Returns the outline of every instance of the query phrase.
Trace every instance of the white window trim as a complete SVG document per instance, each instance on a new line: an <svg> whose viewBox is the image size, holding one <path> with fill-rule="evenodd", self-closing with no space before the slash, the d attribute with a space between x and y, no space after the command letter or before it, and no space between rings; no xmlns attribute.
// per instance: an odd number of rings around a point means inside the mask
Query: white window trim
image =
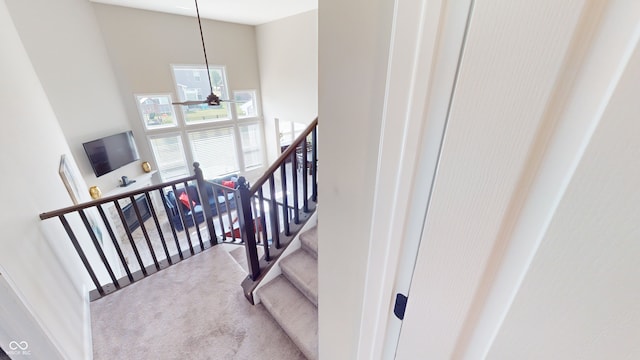
<svg viewBox="0 0 640 360"><path fill-rule="evenodd" d="M175 69L190 70L195 69L206 70L206 65L202 64L170 64L171 74L175 89L175 93L177 101L183 101L180 96L181 91L175 75ZM184 110L179 112L183 122L183 125L188 127L197 126L204 124L219 123L219 122L232 121L236 120L235 111L234 106L231 106L231 103L228 103L228 110L229 118L220 120L212 120L200 122L192 124L187 123ZM223 82L224 86L227 91L227 94L222 94L221 99L224 100L228 100L230 96L231 91L227 77L226 65L216 65L209 64L209 71L213 69L222 69L223 75ZM209 83L209 79L205 79L208 89L210 88ZM209 94L210 90L208 90L206 94L202 95L206 98Z"/></svg>
<svg viewBox="0 0 640 360"><path fill-rule="evenodd" d="M180 119L177 114L175 110L174 105L171 105L171 111L175 120L175 124L156 127L154 128L148 128L147 123L145 122L141 107L139 101L139 97L163 97L165 96L169 98L169 102L172 103L174 102L173 97L171 93L138 93L134 95L134 99L138 112L139 117L143 124L143 128L145 133L154 132L159 130L176 129L179 125Z"/></svg>
<svg viewBox="0 0 640 360"><path fill-rule="evenodd" d="M261 119L260 105L259 98L258 90L254 89L239 89L237 90L233 90L231 95L232 101L236 99L236 93L248 92L253 93L254 100L256 109L256 115L254 116L238 117L236 106L232 106L232 108L235 113L235 118L239 121L257 119Z"/></svg>
<svg viewBox="0 0 640 360"><path fill-rule="evenodd" d="M174 108L173 112L176 119L176 125L151 129L147 128L137 100L139 96L168 96L172 103L174 98L179 99L179 86L176 81L174 69L206 69L204 64L170 64L171 73L176 93L139 93L134 96L147 141L157 166L157 161L152 144L152 139L170 136L178 136L182 142L182 146L189 175L193 173L194 154L188 133L219 128L232 128L234 137L236 157L238 162L239 173L243 175L256 174L267 166L266 146L261 106L258 89L246 89L232 90L227 79L226 66L220 65L210 65L209 69L221 69L223 73L223 82L230 100L235 98L235 93L242 92L253 92L257 115L239 119L234 104L229 102L229 119L202 122L187 124L183 111L179 111ZM257 124L259 128L259 144L261 152L261 165L248 168L245 165L244 152L240 130L240 126Z"/></svg>

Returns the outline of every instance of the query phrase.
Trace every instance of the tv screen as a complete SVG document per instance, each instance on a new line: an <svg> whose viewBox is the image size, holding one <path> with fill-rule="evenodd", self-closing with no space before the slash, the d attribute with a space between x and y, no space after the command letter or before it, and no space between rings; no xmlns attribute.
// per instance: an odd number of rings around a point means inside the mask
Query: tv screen
<svg viewBox="0 0 640 360"><path fill-rule="evenodd" d="M132 131L128 131L84 143L83 146L97 178L101 176L139 159L139 155L135 143L133 136Z"/></svg>

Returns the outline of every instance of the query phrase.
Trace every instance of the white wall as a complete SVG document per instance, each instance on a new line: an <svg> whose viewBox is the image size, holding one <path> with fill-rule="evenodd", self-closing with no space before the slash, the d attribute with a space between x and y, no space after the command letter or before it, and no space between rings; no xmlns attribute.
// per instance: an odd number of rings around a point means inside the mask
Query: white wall
<svg viewBox="0 0 640 360"><path fill-rule="evenodd" d="M318 11L314 10L265 24L256 27L261 86L268 156L271 162L279 155L280 147L276 118L282 121L295 122L308 124L318 115Z"/></svg>
<svg viewBox="0 0 640 360"><path fill-rule="evenodd" d="M128 117L119 94L113 71L91 3L85 0L65 0L59 1L35 0L31 1L7 0L7 4L28 54L47 94L73 155L88 185L99 185L104 192L117 186L117 180L122 173L119 172L96 178L81 143L100 137L131 129ZM126 166L121 172L126 175L132 175L133 171L141 172L139 163Z"/></svg>
<svg viewBox="0 0 640 360"><path fill-rule="evenodd" d="M117 187L119 178L124 175L131 177L142 174L140 163L144 160L153 161L134 99L136 93L176 92L169 64L204 64L196 18L93 3L82 0L65 0L61 2L8 0L7 3L26 48L51 102L79 168L88 186L97 185L105 193ZM203 20L203 27L210 64L226 65L229 90L260 89L254 27L208 20ZM96 179L82 146L83 142L130 129L134 131L142 160Z"/></svg>
<svg viewBox="0 0 640 360"><path fill-rule="evenodd" d="M368 252L370 243L371 214L381 123L393 4L392 0L358 1L325 0L320 2L318 15L319 43L319 137L319 216L319 351L321 359L356 359Z"/></svg>
<svg viewBox="0 0 640 360"><path fill-rule="evenodd" d="M93 3L99 26L102 32L107 49L115 70L115 74L127 117L131 121L128 125L134 131L142 159L153 163L152 155L135 102L134 94L171 93L174 100L178 100L171 68L171 64L205 65L197 18L122 7ZM225 65L230 97L233 90L260 90L260 85L255 32L252 26L201 19L209 65Z"/></svg>
<svg viewBox="0 0 640 360"><path fill-rule="evenodd" d="M85 359L91 352L85 299L81 292L83 285L83 271L78 258L59 223L39 221L38 214L45 211L72 205L58 173L58 167L61 154L71 154L53 109L38 78L11 18L6 2L0 4L0 45L3 55L0 59L0 104L6 117L0 137L0 166L5 170L0 182L5 190L3 200L4 209L0 222L3 233L0 239L0 267L2 277L0 311L0 345L6 350L10 341L28 341L32 359Z"/></svg>

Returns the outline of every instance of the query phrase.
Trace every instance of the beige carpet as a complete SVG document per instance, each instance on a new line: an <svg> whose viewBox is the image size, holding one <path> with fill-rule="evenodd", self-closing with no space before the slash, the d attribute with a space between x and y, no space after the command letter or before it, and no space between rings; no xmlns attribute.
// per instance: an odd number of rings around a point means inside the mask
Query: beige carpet
<svg viewBox="0 0 640 360"><path fill-rule="evenodd" d="M265 308L280 325L302 352L310 360L318 360L318 311L317 307L318 301L317 226L299 235L303 246L284 258L279 262L282 274L260 288L257 292Z"/></svg>
<svg viewBox="0 0 640 360"><path fill-rule="evenodd" d="M283 359L304 359L303 355L261 305L253 306L244 298L240 284L245 275L227 252L217 246L92 303L91 308L94 350L94 359Z"/></svg>

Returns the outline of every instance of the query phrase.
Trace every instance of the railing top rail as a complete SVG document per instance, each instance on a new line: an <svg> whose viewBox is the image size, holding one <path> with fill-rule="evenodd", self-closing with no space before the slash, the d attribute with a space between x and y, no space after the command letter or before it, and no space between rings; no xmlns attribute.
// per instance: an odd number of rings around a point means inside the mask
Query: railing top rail
<svg viewBox="0 0 640 360"><path fill-rule="evenodd" d="M290 157L292 153L296 151L297 146L306 139L306 138L313 130L317 126L318 122L317 116L308 126L289 146L278 158L263 174L260 178L253 183L250 189L251 195L255 194L258 190L283 163Z"/></svg>
<svg viewBox="0 0 640 360"><path fill-rule="evenodd" d="M188 181L196 180L196 175L191 176L155 185L153 185L122 193L117 195L110 196L72 206L48 212L41 213L39 216L41 220L45 220L51 218L96 206L137 195L144 193L149 192L173 185L181 184Z"/></svg>
<svg viewBox="0 0 640 360"><path fill-rule="evenodd" d="M228 191L234 191L237 189L229 187L222 184L207 180L207 184L209 184L215 187L221 188Z"/></svg>

